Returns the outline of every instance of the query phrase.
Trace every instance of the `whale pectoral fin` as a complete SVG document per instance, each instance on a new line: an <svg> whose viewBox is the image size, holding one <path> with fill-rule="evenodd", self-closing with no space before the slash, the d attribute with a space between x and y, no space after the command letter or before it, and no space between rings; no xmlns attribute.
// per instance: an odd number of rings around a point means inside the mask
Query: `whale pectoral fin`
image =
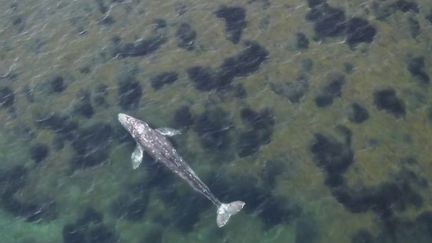
<svg viewBox="0 0 432 243"><path fill-rule="evenodd" d="M141 163L143 158L143 150L141 146L142 145L137 144L136 147L131 156L132 164L133 169L137 169Z"/></svg>
<svg viewBox="0 0 432 243"><path fill-rule="evenodd" d="M158 129L154 129L162 135L165 136L170 136L168 137L174 136L182 133L180 132L182 131L171 128L156 128Z"/></svg>

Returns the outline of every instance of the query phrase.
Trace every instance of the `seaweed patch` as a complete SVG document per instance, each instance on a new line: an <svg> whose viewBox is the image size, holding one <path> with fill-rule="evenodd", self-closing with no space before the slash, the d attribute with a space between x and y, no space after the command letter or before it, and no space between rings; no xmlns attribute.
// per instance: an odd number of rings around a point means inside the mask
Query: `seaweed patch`
<svg viewBox="0 0 432 243"><path fill-rule="evenodd" d="M342 88L345 83L345 77L341 74L333 74L329 79L328 83L322 88L319 95L315 98L315 102L318 107L325 107L329 106L333 103L334 99L341 96L342 92Z"/></svg>
<svg viewBox="0 0 432 243"><path fill-rule="evenodd" d="M235 44L239 43L243 31L247 24L245 20L246 16L246 12L244 8L238 7L233 7L221 6L215 13L216 17L220 18L225 20L225 27L227 39L234 43Z"/></svg>
<svg viewBox="0 0 432 243"><path fill-rule="evenodd" d="M76 153L72 158L70 162L73 169L80 169L93 166L98 165L108 159L109 154L110 142L112 135L112 129L110 125L105 123L99 123L88 127L79 129L78 133L76 137L72 142L72 147Z"/></svg>
<svg viewBox="0 0 432 243"><path fill-rule="evenodd" d="M181 23L178 28L175 35L177 40L177 46L186 50L191 51L195 49L195 42L197 34L195 30L192 28L190 24L186 23Z"/></svg>
<svg viewBox="0 0 432 243"><path fill-rule="evenodd" d="M209 107L208 109L197 117L194 129L199 135L202 146L207 149L220 150L218 151L227 149L230 145L229 127L232 127L232 123L229 117L227 112L222 109L218 107Z"/></svg>
<svg viewBox="0 0 432 243"><path fill-rule="evenodd" d="M273 112L269 109L264 109L258 112L254 111L249 108L244 108L241 112L241 117L247 128L248 129L240 134L237 141L237 152L240 157L244 157L252 154L257 152L261 146L270 143L272 137L274 124L275 124Z"/></svg>
<svg viewBox="0 0 432 243"><path fill-rule="evenodd" d="M430 82L430 76L426 73L425 68L425 61L423 56L417 56L410 59L407 64L407 69L413 78L419 82L421 84L429 84Z"/></svg>
<svg viewBox="0 0 432 243"><path fill-rule="evenodd" d="M39 163L41 162L48 156L49 152L49 148L46 144L40 143L36 143L38 144L35 144L31 147L30 152L31 157L34 161L35 163Z"/></svg>
<svg viewBox="0 0 432 243"><path fill-rule="evenodd" d="M369 120L369 114L366 108L363 107L363 106L356 102L355 102L351 104L350 111L349 110L348 118L351 122L359 124L365 122L368 118Z"/></svg>
<svg viewBox="0 0 432 243"><path fill-rule="evenodd" d="M387 112L393 115L394 117L399 118L405 116L406 111L405 110L405 105L403 101L396 94L395 90L391 88L387 89L384 89L375 91L374 94L374 103L378 110L386 111Z"/></svg>
<svg viewBox="0 0 432 243"><path fill-rule="evenodd" d="M130 221L138 221L142 220L145 215L147 208L149 191L146 185L138 184L127 188L111 205L111 212L118 218L123 218Z"/></svg>
<svg viewBox="0 0 432 243"><path fill-rule="evenodd" d="M218 87L218 83L219 81L217 76L212 69L205 67L199 66L195 66L187 69L187 73L190 79L194 82L194 86L197 90L204 91L209 91Z"/></svg>
<svg viewBox="0 0 432 243"><path fill-rule="evenodd" d="M50 80L49 83L50 87L50 91L53 93L60 93L64 91L67 87L62 76L56 76Z"/></svg>
<svg viewBox="0 0 432 243"><path fill-rule="evenodd" d="M8 170L0 171L0 207L9 213L16 217L20 217L29 222L42 221L49 221L55 219L57 215L56 203L52 200L47 198L42 198L34 199L30 202L23 202L15 197L16 193L27 183L28 175L28 170L21 166L16 166Z"/></svg>
<svg viewBox="0 0 432 243"><path fill-rule="evenodd" d="M252 41L244 41L245 49L236 55L228 58L220 65L220 69L219 73L220 75L220 79L223 84L228 84L236 77L246 76L252 73L257 71L263 62L268 58L269 52L262 46L256 42Z"/></svg>
<svg viewBox="0 0 432 243"><path fill-rule="evenodd" d="M188 128L188 127L193 125L194 121L194 117L190 110L189 106L183 105L176 110L174 114L174 119L173 119L176 126Z"/></svg>
<svg viewBox="0 0 432 243"><path fill-rule="evenodd" d="M85 118L90 118L93 116L94 112L93 105L92 107L91 101L90 92L86 91L80 91L77 96L78 101L75 104L73 108L75 114L77 114Z"/></svg>
<svg viewBox="0 0 432 243"><path fill-rule="evenodd" d="M368 43L372 42L377 32L375 27L372 26L367 20L357 17L347 19L345 13L342 9L333 7L323 1L310 1L309 4L311 8L307 14L306 19L314 23L314 29L316 37L321 40L327 38L342 37L346 36L346 43L352 48L361 43Z"/></svg>
<svg viewBox="0 0 432 243"><path fill-rule="evenodd" d="M116 49L114 53L115 56L124 57L122 58L131 57L137 57L146 56L155 52L164 44L167 42L167 38L161 35L150 37L146 39L139 40L133 43L127 43L123 44L119 42L121 41L117 39L113 42L116 46Z"/></svg>
<svg viewBox="0 0 432 243"><path fill-rule="evenodd" d="M141 85L135 78L131 77L125 79L118 82L118 86L119 106L124 110L132 110L137 108L139 104L140 100L142 96L142 89Z"/></svg>
<svg viewBox="0 0 432 243"><path fill-rule="evenodd" d="M304 33L300 32L296 33L296 48L299 50L304 50L309 48L309 41L307 37Z"/></svg>
<svg viewBox="0 0 432 243"><path fill-rule="evenodd" d="M1 88L0 89L0 107L4 108L8 108L12 106L14 104L15 100L15 96L13 91L8 87L3 87Z"/></svg>
<svg viewBox="0 0 432 243"><path fill-rule="evenodd" d="M83 243L113 243L118 242L119 238L117 234L113 228L108 226L103 223L103 218L101 214L93 209L87 209L83 216L74 223L66 224L63 228L62 234L64 243L74 243L78 242Z"/></svg>
<svg viewBox="0 0 432 243"><path fill-rule="evenodd" d="M292 81L282 82L279 83L275 82L270 83L270 87L272 91L278 95L288 98L289 101L293 103L299 103L304 95L308 92L309 88L309 82L307 78L303 75L301 76L300 76L296 79Z"/></svg>
<svg viewBox="0 0 432 243"><path fill-rule="evenodd" d="M151 78L151 84L154 89L157 90L161 89L163 86L171 84L175 82L178 78L178 74L175 72L163 72Z"/></svg>

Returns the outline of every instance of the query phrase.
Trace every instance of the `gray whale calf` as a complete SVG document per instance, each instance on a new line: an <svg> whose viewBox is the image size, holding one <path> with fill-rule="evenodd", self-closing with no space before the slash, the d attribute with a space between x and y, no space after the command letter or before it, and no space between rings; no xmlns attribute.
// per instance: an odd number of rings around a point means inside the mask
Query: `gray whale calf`
<svg viewBox="0 0 432 243"><path fill-rule="evenodd" d="M145 151L157 161L162 163L172 171L183 179L195 190L202 194L214 204L217 208L217 219L216 219L218 227L223 227L229 220L231 216L236 214L244 207L245 203L241 201L236 201L229 203L223 203L215 197L205 183L200 180L199 178L191 168L182 158L177 152L165 136L173 136L180 133L179 131L168 128L153 129L145 122L125 114L119 113L118 116L118 120L122 125L131 135L135 140L137 144L135 149L131 156L132 161L132 165L134 169L138 168L141 163L143 156L143 152Z"/></svg>

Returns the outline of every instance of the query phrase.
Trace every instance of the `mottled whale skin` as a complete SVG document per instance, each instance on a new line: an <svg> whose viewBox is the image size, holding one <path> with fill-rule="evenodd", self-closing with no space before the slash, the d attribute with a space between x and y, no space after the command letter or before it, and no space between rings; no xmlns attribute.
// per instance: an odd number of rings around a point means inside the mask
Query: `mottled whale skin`
<svg viewBox="0 0 432 243"><path fill-rule="evenodd" d="M157 161L163 164L184 180L195 190L203 195L213 203L217 208L217 223L218 227L223 227L229 220L231 216L236 214L244 207L245 203L241 201L236 201L229 203L223 203L215 197L205 183L200 180L200 179L191 168L178 153L166 137L178 134L180 133L173 129L165 128L153 129L145 122L128 115L122 113L118 114L118 119L122 126L127 130L137 143L137 146L131 157L132 159L132 164L134 169L138 168L142 160L143 155L143 151L145 151Z"/></svg>

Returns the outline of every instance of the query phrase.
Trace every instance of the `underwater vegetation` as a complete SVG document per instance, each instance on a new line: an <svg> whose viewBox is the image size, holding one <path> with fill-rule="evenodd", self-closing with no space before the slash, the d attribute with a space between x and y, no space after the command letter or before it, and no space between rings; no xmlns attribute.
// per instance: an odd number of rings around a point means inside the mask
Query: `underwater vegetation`
<svg viewBox="0 0 432 243"><path fill-rule="evenodd" d="M225 22L225 26L226 36L228 40L235 44L239 43L242 35L243 30L247 25L245 18L246 18L246 12L244 8L240 7L233 7L221 6L216 12L215 10L215 15L219 18L223 19Z"/></svg>

